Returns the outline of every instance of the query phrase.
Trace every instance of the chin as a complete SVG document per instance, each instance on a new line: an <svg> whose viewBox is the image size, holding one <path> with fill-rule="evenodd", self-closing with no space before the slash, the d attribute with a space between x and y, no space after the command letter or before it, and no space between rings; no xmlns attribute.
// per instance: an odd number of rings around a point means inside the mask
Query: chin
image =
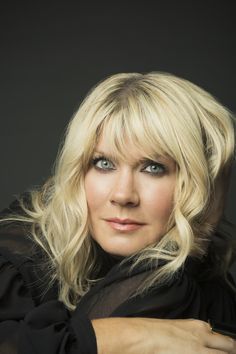
<svg viewBox="0 0 236 354"><path fill-rule="evenodd" d="M109 247L109 245L100 245L103 249L106 252L115 257L128 257L137 252L142 248L140 248L128 247L123 245L123 248L122 246L116 247L115 248L113 244L112 246L114 247Z"/></svg>

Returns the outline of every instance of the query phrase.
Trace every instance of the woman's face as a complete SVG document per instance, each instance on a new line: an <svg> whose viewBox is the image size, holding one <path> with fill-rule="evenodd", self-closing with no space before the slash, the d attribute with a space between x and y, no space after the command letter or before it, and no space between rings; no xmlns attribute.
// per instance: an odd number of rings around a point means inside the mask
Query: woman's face
<svg viewBox="0 0 236 354"><path fill-rule="evenodd" d="M145 159L133 146L127 145L127 152L136 157L126 162L110 156L110 150L105 138L102 136L95 150L92 163L85 177L85 190L89 210L90 230L92 236L101 247L107 252L113 255L120 256L128 256L150 245L159 241L166 232L166 225L173 208L173 199L175 184L176 171L174 161L168 158L160 157L153 161Z"/></svg>

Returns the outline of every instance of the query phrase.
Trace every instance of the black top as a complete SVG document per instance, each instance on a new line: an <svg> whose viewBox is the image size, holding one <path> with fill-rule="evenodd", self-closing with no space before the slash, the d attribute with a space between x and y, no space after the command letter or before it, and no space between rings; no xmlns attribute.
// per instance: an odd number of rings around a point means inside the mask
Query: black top
<svg viewBox="0 0 236 354"><path fill-rule="evenodd" d="M58 300L58 292L56 283L48 289L48 281L45 270L44 253L30 238L25 228L16 223L10 226L1 227L0 232L0 354L66 354L97 354L95 333L91 324L91 319L108 317L145 317L174 319L181 318L194 318L207 321L209 319L219 322L236 324L236 299L235 295L228 285L220 277L205 281L198 280L198 275L201 269L201 265L189 258L183 270L178 272L174 278L167 283L153 287L145 294L130 298L133 293L152 271L153 267L143 264L135 268L129 275L130 263L120 267L120 262L102 252L103 267L101 271L105 277L97 283L92 288L81 300L78 304L75 311L71 312ZM161 267L160 262L155 267Z"/></svg>

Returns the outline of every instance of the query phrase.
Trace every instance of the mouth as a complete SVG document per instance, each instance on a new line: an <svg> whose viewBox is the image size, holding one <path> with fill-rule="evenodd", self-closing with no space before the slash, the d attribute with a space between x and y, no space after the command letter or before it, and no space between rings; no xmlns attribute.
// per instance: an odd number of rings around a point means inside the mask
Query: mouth
<svg viewBox="0 0 236 354"><path fill-rule="evenodd" d="M111 228L121 231L132 231L137 230L144 226L146 224L130 219L126 219L112 218L110 219L105 219L105 220Z"/></svg>

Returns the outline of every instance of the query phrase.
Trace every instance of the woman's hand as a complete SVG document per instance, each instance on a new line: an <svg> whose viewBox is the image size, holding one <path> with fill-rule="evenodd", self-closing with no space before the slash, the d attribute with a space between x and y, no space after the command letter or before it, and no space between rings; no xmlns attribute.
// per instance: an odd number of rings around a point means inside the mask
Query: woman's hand
<svg viewBox="0 0 236 354"><path fill-rule="evenodd" d="M107 318L101 319L91 320L96 334L98 350L98 354L189 354L236 354L236 343L232 338L212 332L208 323L198 320L191 319L181 320L149 319L151 318Z"/></svg>

